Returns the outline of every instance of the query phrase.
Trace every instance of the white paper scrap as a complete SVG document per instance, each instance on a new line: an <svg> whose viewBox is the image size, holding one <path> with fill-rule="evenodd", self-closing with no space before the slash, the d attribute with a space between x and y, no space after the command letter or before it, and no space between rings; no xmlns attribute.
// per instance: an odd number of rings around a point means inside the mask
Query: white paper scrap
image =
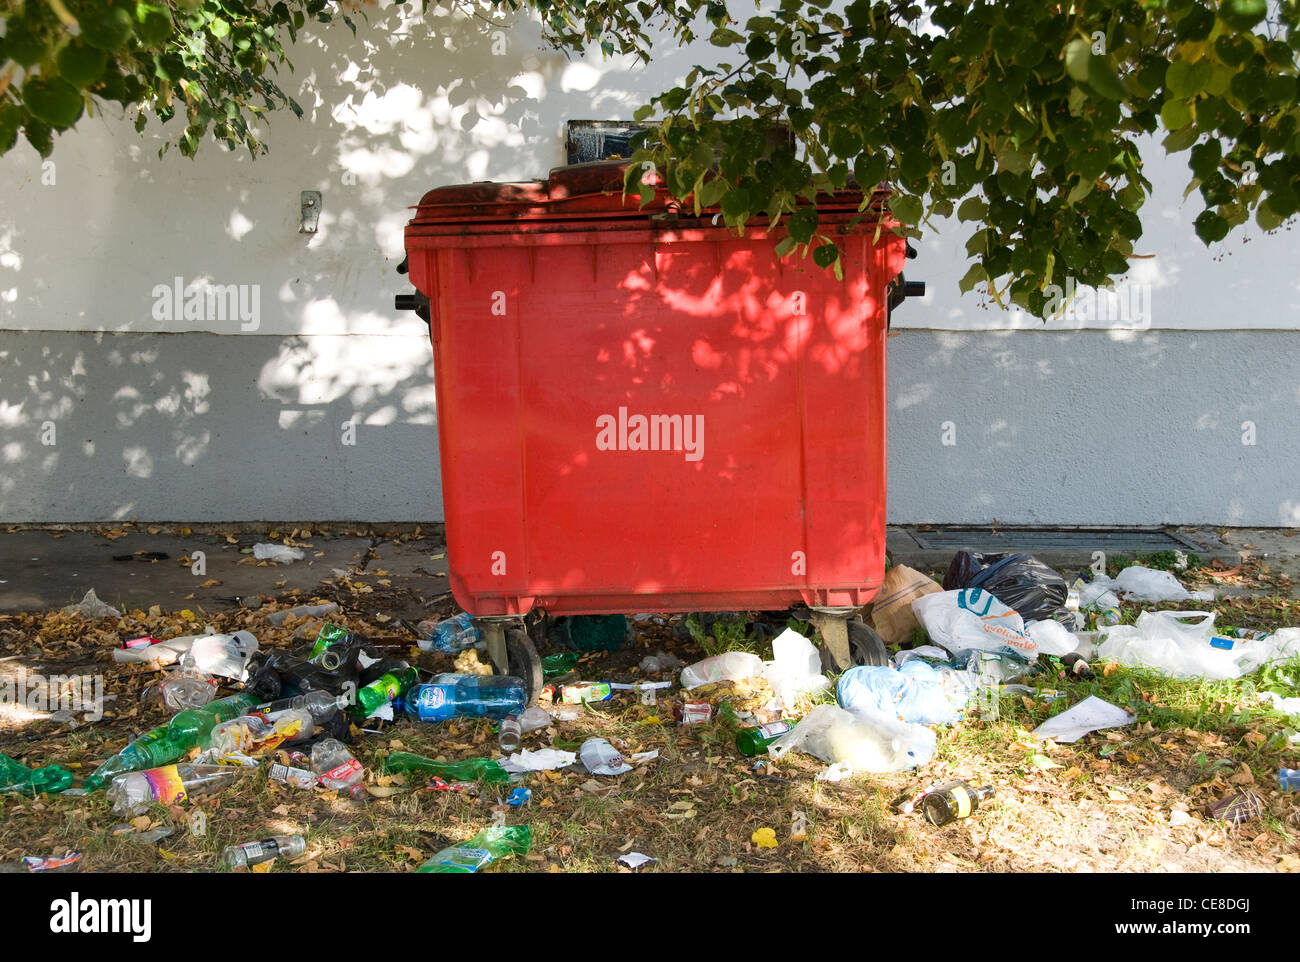
<svg viewBox="0 0 1300 962"><path fill-rule="evenodd" d="M1125 710L1093 695L1083 701L1040 725L1032 734L1039 738L1050 738L1059 743L1068 744L1093 731L1125 726L1133 722L1135 717Z"/></svg>

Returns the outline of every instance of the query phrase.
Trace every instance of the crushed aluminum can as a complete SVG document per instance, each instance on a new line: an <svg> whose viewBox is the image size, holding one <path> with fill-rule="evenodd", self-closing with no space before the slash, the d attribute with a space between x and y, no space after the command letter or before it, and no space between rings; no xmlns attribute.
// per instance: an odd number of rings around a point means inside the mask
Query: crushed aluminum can
<svg viewBox="0 0 1300 962"><path fill-rule="evenodd" d="M698 703L684 703L680 710L680 724L687 725L708 723L711 719L712 706L708 701Z"/></svg>

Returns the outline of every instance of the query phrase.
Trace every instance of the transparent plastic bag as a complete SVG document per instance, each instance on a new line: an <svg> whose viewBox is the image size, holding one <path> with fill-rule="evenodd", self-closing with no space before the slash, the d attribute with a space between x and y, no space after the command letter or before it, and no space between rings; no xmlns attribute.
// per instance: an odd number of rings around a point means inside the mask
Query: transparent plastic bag
<svg viewBox="0 0 1300 962"><path fill-rule="evenodd" d="M1101 640L1097 650L1098 658L1133 667L1146 667L1177 678L1205 678L1211 680L1222 680L1240 677L1244 673L1238 663L1244 650L1236 652L1212 644L1215 615L1209 612L1143 611L1134 626L1120 625L1099 629Z"/></svg>
<svg viewBox="0 0 1300 962"><path fill-rule="evenodd" d="M879 716L854 713L833 705L818 705L789 732L783 735L769 746L769 757L779 758L788 751L796 749L830 763L848 764L854 771L881 773L907 770L926 764L932 758L936 743L935 732L925 727Z"/></svg>

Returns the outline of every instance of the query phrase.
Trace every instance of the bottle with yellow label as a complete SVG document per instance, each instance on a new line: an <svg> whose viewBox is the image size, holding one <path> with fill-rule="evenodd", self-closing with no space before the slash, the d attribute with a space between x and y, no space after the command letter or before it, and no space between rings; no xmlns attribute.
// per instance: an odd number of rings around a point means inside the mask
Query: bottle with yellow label
<svg viewBox="0 0 1300 962"><path fill-rule="evenodd" d="M968 817L981 803L994 795L994 788L990 786L975 788L963 781L956 781L933 788L921 801L921 806L927 820L936 826L942 826L959 819Z"/></svg>

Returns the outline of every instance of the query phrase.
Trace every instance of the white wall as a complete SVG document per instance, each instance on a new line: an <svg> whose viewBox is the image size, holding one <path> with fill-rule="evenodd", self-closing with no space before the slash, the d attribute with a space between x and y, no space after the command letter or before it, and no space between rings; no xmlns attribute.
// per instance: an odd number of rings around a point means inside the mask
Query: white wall
<svg viewBox="0 0 1300 962"><path fill-rule="evenodd" d="M58 138L51 168L24 143L0 160L8 190L0 219L0 520L182 519L427 520L441 518L431 354L424 323L393 310L392 295L410 287L395 272L409 210L430 187L476 180L530 179L563 162L563 123L570 119L629 119L635 107L717 51L665 49L650 66L592 56L571 60L544 47L536 24L521 16L498 28L437 15L405 22L392 10L371 15L374 26L315 28L290 52L297 70L283 79L307 112L303 120L277 112L263 128L272 153L257 160L206 143L195 160L157 155L158 139L140 136L111 111ZM1196 447L1208 399L1247 394L1217 421L1241 435L1238 412L1269 392L1268 416L1294 426L1299 412L1300 244L1290 228L1264 238L1255 227L1207 251L1190 231L1198 203L1181 201L1186 169L1150 154L1157 194L1146 215L1145 253L1129 279L1149 291L1150 314L1138 322L1039 321L989 308L977 295L959 296L964 230L926 239L907 276L929 281L929 293L897 312L891 362L891 520L899 521L1296 523L1300 454L1278 433L1262 431L1241 477L1209 469ZM1091 451L1105 425L1046 444L1033 425L1069 421L1081 398L1098 399L1131 424L1157 381L1165 393L1162 423ZM258 296L256 317L159 320L155 289L180 277L186 285L239 285ZM1133 465L1156 450L1171 460L1162 498L1111 475L1063 497L1050 479L1077 476L1080 442L1096 457ZM1002 437L1001 461L973 441L1006 420L1007 406L1035 416ZM997 491L1002 462L1032 453L1042 474ZM323 193L319 233L298 234L299 191ZM949 408L967 421L957 444L933 448ZM1238 370L1265 375L1255 388L1223 377L1219 339ZM963 350L938 331L1022 330L1010 335L964 335ZM979 477L981 494L959 498L951 482ZM1213 333L1243 328L1272 328L1269 336ZM1082 341L1069 327L1103 328Z"/></svg>

